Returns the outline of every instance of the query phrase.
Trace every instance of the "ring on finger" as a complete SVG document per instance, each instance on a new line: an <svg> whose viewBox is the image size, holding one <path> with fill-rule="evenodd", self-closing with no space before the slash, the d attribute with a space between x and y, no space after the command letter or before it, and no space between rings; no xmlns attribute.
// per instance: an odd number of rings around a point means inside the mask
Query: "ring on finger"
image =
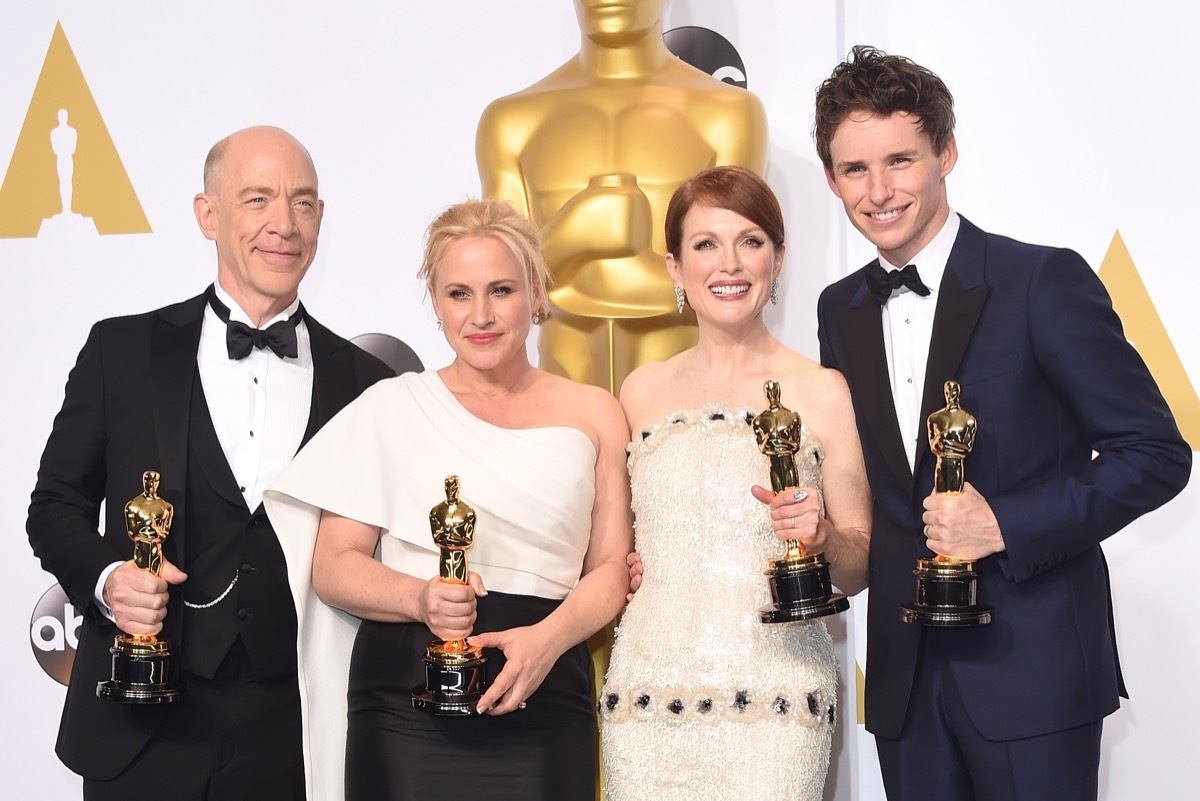
<svg viewBox="0 0 1200 801"><path fill-rule="evenodd" d="M791 516L791 523L790 528L795 529L795 516Z"/></svg>
<svg viewBox="0 0 1200 801"><path fill-rule="evenodd" d="M793 491L793 497L794 501L798 503L804 501L808 496L807 491L798 489Z"/></svg>

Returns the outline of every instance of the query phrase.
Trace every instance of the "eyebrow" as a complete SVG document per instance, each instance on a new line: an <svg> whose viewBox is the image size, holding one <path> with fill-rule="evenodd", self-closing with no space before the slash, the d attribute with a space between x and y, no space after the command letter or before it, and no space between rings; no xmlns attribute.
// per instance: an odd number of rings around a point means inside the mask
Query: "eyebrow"
<svg viewBox="0 0 1200 801"><path fill-rule="evenodd" d="M920 156L920 151L916 149L908 149L897 151L887 154L884 158L885 161L890 161L899 157L912 158L916 158ZM835 162L835 168L841 170L850 167L866 165L866 160L858 159L853 160L845 160Z"/></svg>
<svg viewBox="0 0 1200 801"><path fill-rule="evenodd" d="M245 187L236 194L239 198L251 195L260 195L275 196L277 193L274 188L263 186L252 186ZM293 197L309 196L312 197L317 197L317 191L315 187L310 187L304 186L296 189L291 193Z"/></svg>

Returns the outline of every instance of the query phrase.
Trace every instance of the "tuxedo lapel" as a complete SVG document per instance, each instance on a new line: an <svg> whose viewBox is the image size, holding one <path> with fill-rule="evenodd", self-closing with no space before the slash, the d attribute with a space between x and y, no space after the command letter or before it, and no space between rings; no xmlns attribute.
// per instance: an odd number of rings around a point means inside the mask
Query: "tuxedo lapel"
<svg viewBox="0 0 1200 801"><path fill-rule="evenodd" d="M879 447L898 482L906 489L911 489L912 477L899 428L888 370L882 327L881 309L876 300L866 291L864 283L849 306L839 309L840 326L846 337L847 352L853 355L838 365L844 372L851 387L855 388L854 396L859 400L860 408L872 433L872 438Z"/></svg>
<svg viewBox="0 0 1200 801"><path fill-rule="evenodd" d="M926 420L931 413L945 406L944 384L948 380L955 379L964 354L983 309L988 293L988 285L984 282L985 245L983 232L961 217L960 229L939 289L922 397L921 420ZM918 447L916 463L918 472L928 449Z"/></svg>
<svg viewBox="0 0 1200 801"><path fill-rule="evenodd" d="M161 464L156 466L147 465L145 469L157 469L163 477L164 485L177 489L176 496L165 498L175 505L175 519L171 536L177 557L184 553L184 520L188 427L191 410L192 391L197 371L197 354L205 299L201 296L161 310L155 315L151 340L150 357L155 379L151 388L154 430Z"/></svg>
<svg viewBox="0 0 1200 801"><path fill-rule="evenodd" d="M302 446L338 411L358 394L359 386L355 379L352 360L347 357L346 348L348 344L308 315L306 321L309 332L313 363L313 396L308 424L303 440Z"/></svg>

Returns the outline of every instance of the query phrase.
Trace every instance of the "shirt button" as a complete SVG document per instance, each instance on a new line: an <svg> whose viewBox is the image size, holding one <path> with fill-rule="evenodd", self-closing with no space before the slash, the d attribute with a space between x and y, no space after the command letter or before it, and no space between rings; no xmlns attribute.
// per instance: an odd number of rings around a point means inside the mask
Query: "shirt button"
<svg viewBox="0 0 1200 801"><path fill-rule="evenodd" d="M247 609L242 608L237 611L238 618L244 620L246 619L251 615Z"/></svg>
<svg viewBox="0 0 1200 801"><path fill-rule="evenodd" d="M906 379L907 383L911 385L913 382L911 378Z"/></svg>
<svg viewBox="0 0 1200 801"><path fill-rule="evenodd" d="M252 429L249 433L249 435L252 439L255 435L253 430Z"/></svg>
<svg viewBox="0 0 1200 801"><path fill-rule="evenodd" d="M243 564L240 569L242 573L246 573L253 572L253 568L251 564L247 562Z"/></svg>

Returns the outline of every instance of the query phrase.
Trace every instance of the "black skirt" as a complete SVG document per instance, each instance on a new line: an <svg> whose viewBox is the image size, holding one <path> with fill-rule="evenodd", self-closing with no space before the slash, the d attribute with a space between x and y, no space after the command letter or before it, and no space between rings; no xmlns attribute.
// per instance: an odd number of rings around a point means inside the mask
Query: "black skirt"
<svg viewBox="0 0 1200 801"><path fill-rule="evenodd" d="M596 792L597 729L593 700L593 672L585 642L563 653L524 709L500 716L439 717L412 707L411 690L424 682L423 655L432 635L424 624L362 622L354 647L349 678L346 801L425 801L481 799L492 801L592 801ZM476 632L498 631L533 624L550 614L561 602L542 598L492 592L478 600ZM506 659L500 650L486 649L488 680L500 673Z"/></svg>

